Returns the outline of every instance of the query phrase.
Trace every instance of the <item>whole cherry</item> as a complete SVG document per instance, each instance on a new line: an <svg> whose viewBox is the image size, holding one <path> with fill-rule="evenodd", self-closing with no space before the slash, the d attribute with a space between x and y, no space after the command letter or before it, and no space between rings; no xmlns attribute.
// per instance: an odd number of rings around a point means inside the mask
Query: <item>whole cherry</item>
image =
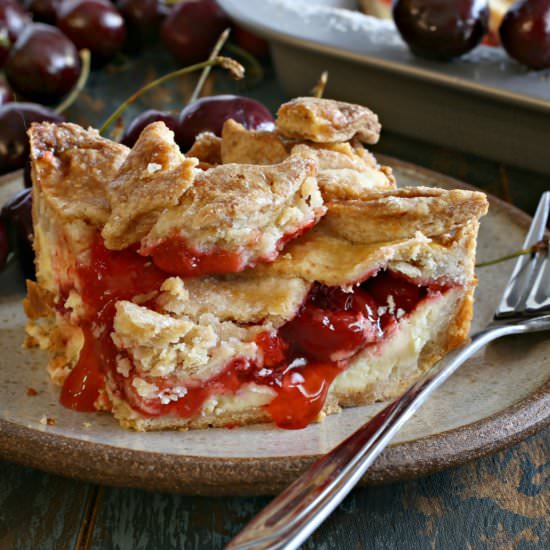
<svg viewBox="0 0 550 550"><path fill-rule="evenodd" d="M176 139L182 150L187 151L193 144L196 136L202 132L209 131L220 136L225 121L231 118L243 125L248 129L261 129L272 130L274 126L273 117L267 108L261 103L251 98L232 95L218 95L202 98L184 107L180 113L176 135Z"/></svg>
<svg viewBox="0 0 550 550"><path fill-rule="evenodd" d="M396 0L393 6L393 16L397 27L403 39L408 45L413 53L421 57L443 61L457 57L469 51L479 44L488 29L489 9L487 0Z"/></svg>
<svg viewBox="0 0 550 550"><path fill-rule="evenodd" d="M161 23L169 12L169 10L165 4L159 0L118 0L115 5L125 21L127 31L126 48L131 51L138 51L143 48L146 44L152 42L158 38Z"/></svg>
<svg viewBox="0 0 550 550"><path fill-rule="evenodd" d="M59 114L52 110L37 104L31 103L11 102L4 105L0 106L0 174L15 170L23 167L28 156L29 148L28 140L26 132L32 122L40 122L44 121L55 122L60 122L65 119Z"/></svg>
<svg viewBox="0 0 550 550"><path fill-rule="evenodd" d="M73 42L79 50L85 48L91 51L94 64L99 64L110 58L122 48L126 35L126 29L124 21L121 15L111 3L104 0L66 0L58 5L57 16L57 25Z"/></svg>
<svg viewBox="0 0 550 550"><path fill-rule="evenodd" d="M152 109L145 111L132 120L125 130L121 139L121 143L130 147L132 147L145 127L153 122L159 121L163 121L169 129L176 132L177 126L178 125L177 118L168 113L161 111Z"/></svg>
<svg viewBox="0 0 550 550"><path fill-rule="evenodd" d="M49 104L57 101L72 89L78 79L80 71L80 60L77 50L71 41L58 28L42 23L34 23L29 25L23 30L10 52L4 68L8 80L13 90L24 97L37 102Z"/></svg>
<svg viewBox="0 0 550 550"><path fill-rule="evenodd" d="M55 24L57 16L57 9L59 5L63 0L30 0L27 4L28 9L32 12L34 21L37 21L51 24Z"/></svg>
<svg viewBox="0 0 550 550"><path fill-rule="evenodd" d="M230 26L230 22L215 0L187 0L176 5L165 19L161 31L162 40L175 57L185 65L192 64L207 59L211 50L222 31Z"/></svg>
<svg viewBox="0 0 550 550"><path fill-rule="evenodd" d="M546 0L521 0L513 5L507 12L504 17L499 30L502 45L511 57L533 69L542 69L550 67L550 2Z"/></svg>

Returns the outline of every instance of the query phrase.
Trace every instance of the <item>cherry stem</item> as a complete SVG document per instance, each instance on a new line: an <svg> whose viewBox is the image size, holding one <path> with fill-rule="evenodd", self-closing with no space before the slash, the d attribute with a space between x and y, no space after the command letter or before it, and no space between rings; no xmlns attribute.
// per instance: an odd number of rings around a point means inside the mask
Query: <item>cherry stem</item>
<svg viewBox="0 0 550 550"><path fill-rule="evenodd" d="M81 61L81 69L79 77L75 85L69 94L54 110L58 113L62 113L68 109L75 101L85 86L90 73L90 63L91 57L89 49L82 49L79 53Z"/></svg>
<svg viewBox="0 0 550 550"><path fill-rule="evenodd" d="M203 70L188 102L188 104L192 103L197 100L211 71L212 66L206 66ZM230 28L226 28L221 34L213 48L210 55L208 60L211 61L217 57L230 34Z"/></svg>
<svg viewBox="0 0 550 550"><path fill-rule="evenodd" d="M216 58L182 68L167 74L147 84L130 96L108 117L99 130L102 136L115 120L134 102L144 94L157 86L180 76L205 68L205 67L218 65L231 71L236 78L242 78L244 75L244 69L235 61L227 57L219 56Z"/></svg>
<svg viewBox="0 0 550 550"><path fill-rule="evenodd" d="M323 97L328 80L328 71L323 71L320 76L318 81L311 91L313 97L319 98Z"/></svg>
<svg viewBox="0 0 550 550"><path fill-rule="evenodd" d="M511 254L489 261L476 264L476 268L485 267L493 265L512 259L516 258L523 255L534 254L539 252L543 252L548 251L549 243L549 239L544 239L537 242L530 247L526 249L522 249Z"/></svg>
<svg viewBox="0 0 550 550"><path fill-rule="evenodd" d="M247 72L251 75L252 84L255 84L263 79L264 73L263 69L259 61L252 55L248 52L242 48L232 43L226 44L226 49L235 56L239 57L247 64L248 68Z"/></svg>

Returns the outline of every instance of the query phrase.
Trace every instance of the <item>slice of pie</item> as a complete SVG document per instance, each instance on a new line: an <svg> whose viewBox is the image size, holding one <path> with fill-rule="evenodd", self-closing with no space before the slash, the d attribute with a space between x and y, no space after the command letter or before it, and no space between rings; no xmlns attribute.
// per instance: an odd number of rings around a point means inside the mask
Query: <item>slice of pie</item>
<svg viewBox="0 0 550 550"><path fill-rule="evenodd" d="M77 410L110 410L123 426L139 430L203 428L273 421L282 428L300 428L341 408L394 397L433 363L467 338L473 305L475 247L479 218L488 210L485 195L474 191L395 187L390 171L384 171L356 139L373 139L378 127L364 108L309 98L282 107L277 133L260 140L282 144L267 162L250 158L250 133L230 123L221 138L204 134L185 156L174 146L172 134L160 123L147 127L132 151L72 124L34 124L30 129L37 282L29 282L25 306L29 319L27 341L50 351L49 373L62 386L61 403ZM334 170L324 191L320 175ZM228 164L223 160L228 151L241 151ZM209 161L190 153L207 153Z"/></svg>

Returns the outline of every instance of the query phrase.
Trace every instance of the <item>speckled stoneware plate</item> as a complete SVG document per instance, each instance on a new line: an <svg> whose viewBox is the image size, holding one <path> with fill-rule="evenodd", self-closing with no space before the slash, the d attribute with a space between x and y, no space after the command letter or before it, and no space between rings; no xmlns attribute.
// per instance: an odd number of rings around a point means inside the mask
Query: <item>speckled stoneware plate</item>
<svg viewBox="0 0 550 550"><path fill-rule="evenodd" d="M479 46L461 58L446 63L416 58L401 38L393 22L370 17L352 8L358 4L351 0L217 0L231 18L269 41L278 80L289 97L302 95L312 88L323 70L330 74L325 96L370 106L384 122L385 129L433 143L546 173L550 171L547 136L550 119L550 70L532 71L508 57L502 48Z"/></svg>
<svg viewBox="0 0 550 550"><path fill-rule="evenodd" d="M279 491L320 455L327 452L381 408L381 404L348 409L304 430L287 431L264 425L232 429L215 429L184 432L137 433L123 430L108 414L79 413L66 409L58 404L58 388L50 384L45 368L46 354L22 349L24 318L21 303L24 292L22 277L14 268L0 276L0 457L57 473L102 483L193 494L259 494ZM425 474L465 462L512 444L546 425L550 419L550 339L546 333L505 339L490 346L470 361L444 385L404 428L368 472L365 482L387 482ZM496 199L492 199L490 213L483 219L479 239L479 260L488 260L520 248L530 220L527 215ZM474 331L488 322L512 267L511 262L479 270ZM435 173L389 159L383 160L393 166L400 185L435 185L447 188L464 187L460 183ZM20 179L11 177L0 183L0 204L22 185ZM39 395L27 396L27 388L35 388ZM55 425L40 423L47 418L55 419Z"/></svg>

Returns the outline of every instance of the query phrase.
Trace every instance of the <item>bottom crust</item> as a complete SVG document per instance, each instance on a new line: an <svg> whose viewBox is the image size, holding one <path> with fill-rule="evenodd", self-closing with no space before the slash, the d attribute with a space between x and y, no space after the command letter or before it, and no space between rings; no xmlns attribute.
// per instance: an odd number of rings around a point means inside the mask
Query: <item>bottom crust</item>
<svg viewBox="0 0 550 550"><path fill-rule="evenodd" d="M455 288L437 300L427 302L406 320L395 334L389 337L379 346L367 347L351 361L349 367L336 378L332 385L322 412L316 417L319 422L327 415L340 412L341 408L367 404L392 399L401 394L436 362L467 339L473 304L473 288ZM169 416L151 418L140 415L125 402L107 390L108 396L112 404L112 412L123 427L141 431L202 429L210 427L231 427L270 422L270 417L265 407L274 394L271 390L256 386L233 396L221 395L213 396L206 402L200 415L193 418L181 418Z"/></svg>

